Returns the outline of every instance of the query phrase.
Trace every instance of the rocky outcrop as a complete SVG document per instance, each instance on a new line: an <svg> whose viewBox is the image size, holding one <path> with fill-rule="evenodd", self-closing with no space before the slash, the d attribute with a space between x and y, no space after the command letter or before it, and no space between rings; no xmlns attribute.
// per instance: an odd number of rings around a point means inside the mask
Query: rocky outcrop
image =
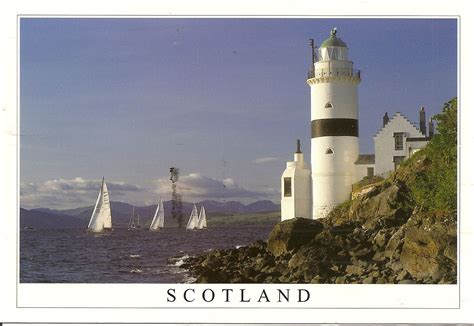
<svg viewBox="0 0 474 326"><path fill-rule="evenodd" d="M318 221L301 218L297 218L295 219L282 222L276 225L273 229L268 240L268 249L273 255L278 256L290 251L300 248L301 246L309 243L313 239L315 235L322 231L323 227L322 223Z"/></svg>
<svg viewBox="0 0 474 326"><path fill-rule="evenodd" d="M319 220L295 219L282 222L276 225L270 234L267 242L258 241L248 246L232 249L211 251L203 255L190 258L181 267L188 269L198 283L359 283L366 284L405 283L456 283L456 212L425 212L414 205L403 182L387 182L376 186L369 192L335 209L327 218Z"/></svg>

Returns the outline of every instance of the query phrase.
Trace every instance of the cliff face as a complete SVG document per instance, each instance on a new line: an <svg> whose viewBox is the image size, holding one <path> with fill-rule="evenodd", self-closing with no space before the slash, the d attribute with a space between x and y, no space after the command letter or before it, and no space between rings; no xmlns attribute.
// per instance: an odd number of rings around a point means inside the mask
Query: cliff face
<svg viewBox="0 0 474 326"><path fill-rule="evenodd" d="M392 184L383 184L344 207L332 213L328 218L319 220L295 219L280 223L272 230L267 243L258 242L247 247L210 252L205 255L192 258L182 266L191 269L191 273L197 278L197 282L240 283L256 282L263 283L456 283L456 215L452 212L425 212L410 207L404 186Z"/></svg>
<svg viewBox="0 0 474 326"><path fill-rule="evenodd" d="M373 185L371 190L341 205L332 211L327 218L318 220L294 219L278 223L272 231L267 242L258 242L246 247L210 252L205 255L191 258L181 266L189 269L199 282L242 283L256 282L263 283L457 283L457 227L456 194L456 100L445 104L442 114L438 118L440 122L440 134L423 150L419 152L395 171L388 179Z"/></svg>
<svg viewBox="0 0 474 326"><path fill-rule="evenodd" d="M267 242L258 242L246 247L210 252L205 255L191 258L183 265L197 278L197 282L240 283L258 282L265 283L456 283L457 250L456 245L456 211L424 211L413 204L409 195L409 191L403 183L386 182L375 187L368 193L336 209L328 218L319 220L295 219L280 223L274 227Z"/></svg>

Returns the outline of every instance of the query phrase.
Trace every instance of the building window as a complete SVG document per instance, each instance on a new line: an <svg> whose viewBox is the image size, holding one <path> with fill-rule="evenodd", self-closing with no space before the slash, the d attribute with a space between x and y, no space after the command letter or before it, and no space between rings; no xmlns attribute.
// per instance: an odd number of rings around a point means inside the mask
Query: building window
<svg viewBox="0 0 474 326"><path fill-rule="evenodd" d="M404 133L394 133L395 150L403 150L403 139Z"/></svg>
<svg viewBox="0 0 474 326"><path fill-rule="evenodd" d="M284 197L291 197L292 195L292 186L291 177L284 177Z"/></svg>
<svg viewBox="0 0 474 326"><path fill-rule="evenodd" d="M393 159L394 164L394 168L397 169L400 164L404 161L405 157L406 156L394 156Z"/></svg>
<svg viewBox="0 0 474 326"><path fill-rule="evenodd" d="M325 152L325 154L333 154L333 150L330 148L328 148Z"/></svg>
<svg viewBox="0 0 474 326"><path fill-rule="evenodd" d="M333 104L330 102L329 102L325 104L325 108L331 108L332 109L333 108Z"/></svg>
<svg viewBox="0 0 474 326"><path fill-rule="evenodd" d="M368 167L367 170L367 177L372 178L374 175L374 167Z"/></svg>

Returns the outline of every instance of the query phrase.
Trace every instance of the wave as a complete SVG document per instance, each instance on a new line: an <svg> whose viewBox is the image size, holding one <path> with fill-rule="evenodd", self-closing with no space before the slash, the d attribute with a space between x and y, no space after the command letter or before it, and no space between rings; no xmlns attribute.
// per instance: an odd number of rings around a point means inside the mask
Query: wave
<svg viewBox="0 0 474 326"><path fill-rule="evenodd" d="M180 257L178 257L170 258L169 260L171 264L169 265L176 267L180 267L184 262L184 261L190 257L190 256L186 254Z"/></svg>

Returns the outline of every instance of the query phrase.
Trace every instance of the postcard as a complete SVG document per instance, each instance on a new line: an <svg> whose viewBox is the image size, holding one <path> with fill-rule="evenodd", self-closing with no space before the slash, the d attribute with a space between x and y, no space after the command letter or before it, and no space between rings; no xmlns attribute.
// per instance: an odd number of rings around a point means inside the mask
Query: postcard
<svg viewBox="0 0 474 326"><path fill-rule="evenodd" d="M226 323L471 322L472 295L467 291L472 263L472 223L469 219L469 173L462 169L470 157L463 136L468 134L469 110L460 107L470 95L462 91L461 68L467 60L461 56L463 12L460 3L453 14L406 16L338 16L336 12L286 15L271 11L257 15L197 10L191 16L178 5L169 13L162 5L148 13L134 7L126 13L110 8L90 7L89 11L11 8L5 30L7 84L2 140L7 159L2 172L11 190L6 196L2 226L3 272L0 321L31 323Z"/></svg>

